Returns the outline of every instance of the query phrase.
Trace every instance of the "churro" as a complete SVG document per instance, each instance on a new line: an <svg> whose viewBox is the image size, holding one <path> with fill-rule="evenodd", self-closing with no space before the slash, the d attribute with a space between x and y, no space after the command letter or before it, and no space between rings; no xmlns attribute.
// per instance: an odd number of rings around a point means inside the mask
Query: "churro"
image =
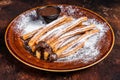
<svg viewBox="0 0 120 80"><path fill-rule="evenodd" d="M88 41L86 40L100 31L95 27L95 25L94 24L86 25L81 24L86 21L87 21L87 17L83 17L76 19L75 19L71 16L65 16L65 15L55 20L50 23L45 25L45 27L41 28L38 29L23 35L22 34L22 38L25 42L25 40L30 39L28 42L28 46L29 46L33 53L35 53L36 57L40 59L42 59L48 61L54 61L58 59L59 58L61 58L69 56L73 54L83 47L85 42Z"/></svg>

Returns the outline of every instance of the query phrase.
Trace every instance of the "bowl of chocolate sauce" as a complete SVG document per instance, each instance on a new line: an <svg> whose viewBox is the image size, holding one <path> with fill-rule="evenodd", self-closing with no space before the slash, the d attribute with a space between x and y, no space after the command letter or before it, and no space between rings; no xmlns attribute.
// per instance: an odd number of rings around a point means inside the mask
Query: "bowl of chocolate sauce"
<svg viewBox="0 0 120 80"><path fill-rule="evenodd" d="M44 6L46 7L39 8L36 10L37 14L38 17L43 19L47 22L45 23L49 23L58 18L59 15L61 11L59 7L55 6Z"/></svg>

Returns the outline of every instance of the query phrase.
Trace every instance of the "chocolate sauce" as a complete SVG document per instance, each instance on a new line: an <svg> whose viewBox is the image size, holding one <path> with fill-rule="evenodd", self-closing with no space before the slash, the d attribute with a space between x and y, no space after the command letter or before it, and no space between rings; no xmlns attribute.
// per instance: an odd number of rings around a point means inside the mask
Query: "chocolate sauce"
<svg viewBox="0 0 120 80"><path fill-rule="evenodd" d="M39 10L39 15L46 16L50 16L54 15L59 14L59 13L56 7L50 6L48 6Z"/></svg>
<svg viewBox="0 0 120 80"><path fill-rule="evenodd" d="M36 46L36 50L41 52L41 58L44 59L44 54L45 56L44 52L47 52L49 56L48 57L47 61L51 62L57 60L57 56L53 51L51 47L45 42L44 41L40 41Z"/></svg>
<svg viewBox="0 0 120 80"><path fill-rule="evenodd" d="M55 59L56 61L58 57L56 53L51 53L48 57L48 61L51 62L55 61Z"/></svg>
<svg viewBox="0 0 120 80"><path fill-rule="evenodd" d="M53 6L45 6L47 7L40 8L36 10L37 14L37 16L43 20L44 21L46 21L46 23L49 23L58 18L59 15L61 11L59 7Z"/></svg>
<svg viewBox="0 0 120 80"><path fill-rule="evenodd" d="M30 16L33 21L40 19L42 21L44 22L42 23L46 23L44 24L52 22L53 20L57 19L61 11L59 7L55 6L47 6L40 8L36 9L37 16L31 15ZM35 51L37 50L38 51L41 53L41 59L44 59L44 54L45 56L44 52L47 52L49 56L48 57L48 61L51 61L49 62L57 60L57 56L53 51L51 47L45 42L44 41L40 41L36 46L35 44ZM29 39L24 41L24 45L25 49L26 49L35 56L35 52L33 52L32 51L30 47L28 45Z"/></svg>

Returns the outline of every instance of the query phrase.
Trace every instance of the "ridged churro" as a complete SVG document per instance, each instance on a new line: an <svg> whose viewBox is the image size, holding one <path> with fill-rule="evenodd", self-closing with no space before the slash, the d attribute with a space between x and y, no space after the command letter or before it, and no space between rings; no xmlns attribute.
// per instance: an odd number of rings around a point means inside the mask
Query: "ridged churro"
<svg viewBox="0 0 120 80"><path fill-rule="evenodd" d="M76 19L75 19L71 16L65 16L65 15L55 20L50 23L45 25L45 27L41 28L38 29L23 35L22 36L23 40L27 40L29 38L31 39L28 41L28 45L31 49L34 54L35 52L36 57L47 61L54 61L60 58L66 57L71 55L78 51L78 50L84 46L84 44L87 40L89 38L99 32L99 31L95 26L94 24L88 25L83 25L82 23L86 21L87 21L88 18L87 17L83 17Z"/></svg>

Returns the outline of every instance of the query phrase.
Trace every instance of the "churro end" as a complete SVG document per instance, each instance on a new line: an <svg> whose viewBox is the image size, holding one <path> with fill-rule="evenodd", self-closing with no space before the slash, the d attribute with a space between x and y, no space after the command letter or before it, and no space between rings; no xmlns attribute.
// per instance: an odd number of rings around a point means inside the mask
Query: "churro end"
<svg viewBox="0 0 120 80"><path fill-rule="evenodd" d="M48 56L48 61L52 62L53 61L57 60L58 58L57 54L53 53Z"/></svg>

